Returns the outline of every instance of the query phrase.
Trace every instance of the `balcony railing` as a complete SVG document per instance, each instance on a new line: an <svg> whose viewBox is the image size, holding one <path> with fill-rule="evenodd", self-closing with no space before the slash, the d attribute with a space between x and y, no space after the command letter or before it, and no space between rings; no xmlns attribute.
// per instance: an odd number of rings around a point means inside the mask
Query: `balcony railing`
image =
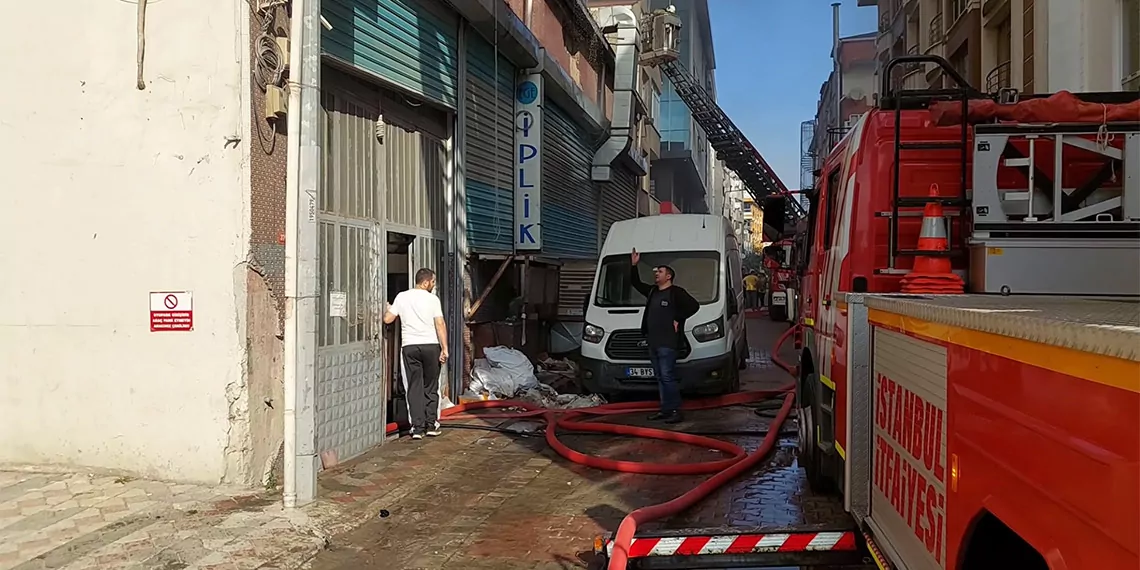
<svg viewBox="0 0 1140 570"><path fill-rule="evenodd" d="M950 19L951 25L959 19L966 11L969 4L969 0L950 0Z"/></svg>
<svg viewBox="0 0 1140 570"><path fill-rule="evenodd" d="M908 62L901 66L904 75L916 72L922 70L924 64L917 62ZM917 55L919 52L918 45L914 44L907 48L906 55Z"/></svg>
<svg viewBox="0 0 1140 570"><path fill-rule="evenodd" d="M1001 89L1011 87L1011 63L1007 61L1000 64L987 74L986 81L986 90L990 93L995 93Z"/></svg>
<svg viewBox="0 0 1140 570"><path fill-rule="evenodd" d="M940 12L933 17L930 23L929 30L929 45L932 47L941 44L944 40L944 34L942 13Z"/></svg>
<svg viewBox="0 0 1140 570"><path fill-rule="evenodd" d="M850 127L828 127L827 132L828 146L826 150L829 151L837 145L847 133L850 129Z"/></svg>

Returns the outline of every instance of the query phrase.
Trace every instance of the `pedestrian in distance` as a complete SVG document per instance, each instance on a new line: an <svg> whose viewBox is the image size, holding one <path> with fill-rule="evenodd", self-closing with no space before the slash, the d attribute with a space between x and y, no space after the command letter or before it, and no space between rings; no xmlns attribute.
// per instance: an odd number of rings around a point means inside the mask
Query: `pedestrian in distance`
<svg viewBox="0 0 1140 570"><path fill-rule="evenodd" d="M746 307L748 309L755 309L759 307L759 291L761 280L755 271L749 271L747 275L743 278L744 283Z"/></svg>
<svg viewBox="0 0 1140 570"><path fill-rule="evenodd" d="M631 285L647 299L640 330L648 344L650 360L659 386L660 404L659 411L648 418L653 421L662 420L666 423L674 424L684 420L681 412L682 400L676 372L677 353L684 341L685 322L699 310L699 303L683 288L674 284L675 271L667 265L654 267L654 284L646 284L640 278L637 267L640 260L640 253L633 249L631 255Z"/></svg>
<svg viewBox="0 0 1140 570"><path fill-rule="evenodd" d="M442 365L448 361L447 334L440 299L432 292L435 288L436 280L434 270L422 268L416 272L414 288L399 293L391 304L386 307L383 319L385 324L390 324L399 319L401 327L400 365L411 427L410 436L414 439L422 439L424 435L437 436L441 434L439 419L439 379Z"/></svg>

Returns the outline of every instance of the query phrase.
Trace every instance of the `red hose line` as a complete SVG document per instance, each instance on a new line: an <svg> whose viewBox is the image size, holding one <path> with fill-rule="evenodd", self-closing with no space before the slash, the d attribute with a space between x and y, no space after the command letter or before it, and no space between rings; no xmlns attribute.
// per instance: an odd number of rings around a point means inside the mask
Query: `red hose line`
<svg viewBox="0 0 1140 570"><path fill-rule="evenodd" d="M771 355L771 361L794 377L798 377L796 367L785 362L779 357L780 350L786 341L799 329L800 325L797 324L790 327L777 339Z"/></svg>
<svg viewBox="0 0 1140 570"><path fill-rule="evenodd" d="M683 409L687 411L709 409L759 402L784 393L784 402L758 449L749 455L738 445L718 439L669 430L600 422L596 420L606 416L657 411L658 402L610 403L595 407L574 409L547 409L527 402L515 400L470 401L441 411L441 420L542 418L548 425L544 435L549 446L569 461L598 469L637 474L690 475L716 473L713 477L671 501L638 509L626 516L620 524L614 540L614 551L608 566L608 570L624 570L628 562L628 550L638 525L685 510L740 474L754 467L766 457L774 445L783 422L790 412L794 397L789 387L777 390L739 392L718 397L684 402ZM567 446L557 438L558 429L639 437L681 443L722 452L730 456L725 459L695 463L669 464L616 460L584 454ZM776 356L780 348L796 328L792 327L778 338L771 360L783 369L794 375L793 369ZM519 410L471 415L471 411L493 409ZM389 435L400 430L397 423L388 423L385 430Z"/></svg>
<svg viewBox="0 0 1140 570"><path fill-rule="evenodd" d="M613 541L613 551L606 570L627 570L629 549L639 524L662 518L683 511L744 472L753 468L765 458L775 444L782 423L790 412L794 401L794 394L789 393L784 396L784 402L759 448L744 459L717 474L695 488L668 502L637 509L626 516L621 523Z"/></svg>

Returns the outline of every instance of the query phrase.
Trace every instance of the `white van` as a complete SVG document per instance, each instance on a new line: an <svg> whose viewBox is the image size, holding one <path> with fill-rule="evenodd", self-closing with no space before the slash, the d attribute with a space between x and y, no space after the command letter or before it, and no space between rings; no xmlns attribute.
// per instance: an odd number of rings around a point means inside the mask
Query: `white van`
<svg viewBox="0 0 1140 570"><path fill-rule="evenodd" d="M650 362L647 343L640 330L646 299L631 286L631 251L636 249L641 255L637 269L642 282L653 283L652 271L655 266L668 265L676 271L675 283L688 291L701 304L698 312L685 323L684 342L679 351L676 372L682 391L703 394L734 392L740 388L739 371L746 366L748 350L743 310L742 254L731 224L720 216L695 214L664 214L613 223L603 246L590 297L586 306L581 348L583 381L589 391L605 394L656 390L656 382Z"/></svg>

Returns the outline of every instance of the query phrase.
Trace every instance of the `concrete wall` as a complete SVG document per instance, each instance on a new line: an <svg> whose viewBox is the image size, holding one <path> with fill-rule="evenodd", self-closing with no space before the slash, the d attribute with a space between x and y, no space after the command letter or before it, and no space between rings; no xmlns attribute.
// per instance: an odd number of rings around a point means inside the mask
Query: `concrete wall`
<svg viewBox="0 0 1140 570"><path fill-rule="evenodd" d="M599 66L596 60L596 54L584 53L575 46L567 45L568 34L562 19L565 15L563 0L533 0L531 4L531 13L527 15L524 0L509 0L508 5L528 27L548 53L567 73L581 89L590 102L600 105L600 98L605 97L607 101L603 110L608 118L612 115L612 87L605 89L604 96L600 90L605 83L600 79Z"/></svg>
<svg viewBox="0 0 1140 570"><path fill-rule="evenodd" d="M14 24L0 39L5 87L0 93L0 184L7 196L0 214L0 230L8 246L0 248L0 346L4 346L0 378L0 462L79 465L124 470L150 477L199 482L236 480L243 454L230 445L248 434L243 375L247 278L249 121L247 4L223 0L151 3L146 22L145 90L136 89L136 7L135 3L60 0L13 3L5 16ZM194 331L149 333L148 292L190 290L194 292Z"/></svg>

